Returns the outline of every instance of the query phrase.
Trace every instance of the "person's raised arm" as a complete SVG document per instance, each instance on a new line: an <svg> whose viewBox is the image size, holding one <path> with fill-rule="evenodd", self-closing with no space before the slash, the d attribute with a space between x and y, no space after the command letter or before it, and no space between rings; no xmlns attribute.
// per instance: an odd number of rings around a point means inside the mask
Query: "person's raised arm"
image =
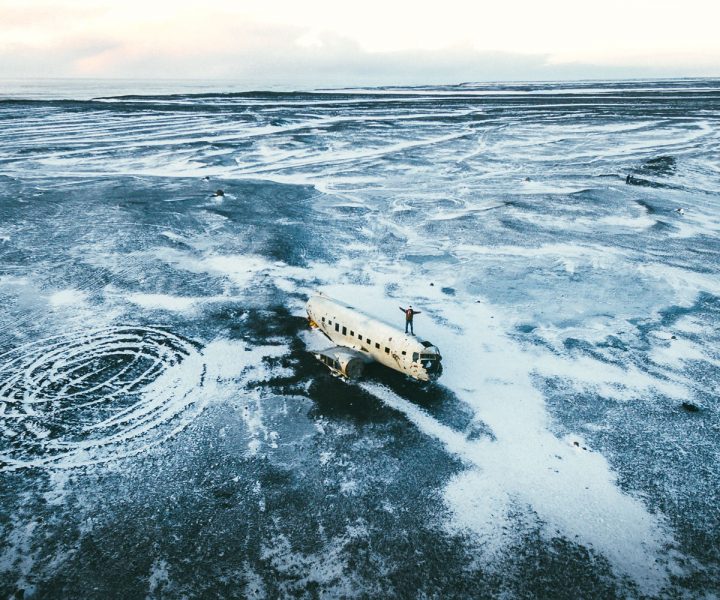
<svg viewBox="0 0 720 600"><path fill-rule="evenodd" d="M421 311L417 311L413 310L413 313L416 314L421 314Z"/></svg>
<svg viewBox="0 0 720 600"><path fill-rule="evenodd" d="M405 308L401 307L399 307L401 311L405 312L406 310Z"/></svg>

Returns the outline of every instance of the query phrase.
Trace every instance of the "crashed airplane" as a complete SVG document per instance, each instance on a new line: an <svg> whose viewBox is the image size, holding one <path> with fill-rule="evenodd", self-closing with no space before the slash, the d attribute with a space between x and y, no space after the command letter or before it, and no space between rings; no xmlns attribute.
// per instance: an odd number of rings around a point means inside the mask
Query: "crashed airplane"
<svg viewBox="0 0 720 600"><path fill-rule="evenodd" d="M438 348L428 341L423 341L412 335L407 335L401 330L323 294L316 294L308 300L306 308L310 326L319 329L336 346L312 353L335 374L350 379L359 379L368 363L376 362L421 381L434 381L442 374L441 356Z"/></svg>

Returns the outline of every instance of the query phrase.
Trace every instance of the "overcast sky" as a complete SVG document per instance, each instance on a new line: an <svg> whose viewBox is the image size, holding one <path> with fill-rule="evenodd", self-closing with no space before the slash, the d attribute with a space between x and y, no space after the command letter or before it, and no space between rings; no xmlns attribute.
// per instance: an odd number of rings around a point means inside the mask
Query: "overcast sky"
<svg viewBox="0 0 720 600"><path fill-rule="evenodd" d="M688 76L720 76L720 0L606 0L591 3L580 0L437 0L432 3L401 0L364 0L351 3L343 0L116 0L0 0L0 77L207 78L246 80L255 84L302 86L431 83L498 80Z"/></svg>

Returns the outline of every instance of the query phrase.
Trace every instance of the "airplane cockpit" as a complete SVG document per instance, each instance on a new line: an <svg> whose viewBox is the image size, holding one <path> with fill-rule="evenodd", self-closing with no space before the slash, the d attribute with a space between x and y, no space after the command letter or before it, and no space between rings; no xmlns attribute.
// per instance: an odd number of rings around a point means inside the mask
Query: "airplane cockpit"
<svg viewBox="0 0 720 600"><path fill-rule="evenodd" d="M430 342L424 341L420 343L425 347L425 351L412 353L412 359L413 363L419 363L428 375L430 379L436 379L442 374L442 366L441 362L442 358L437 347L433 346Z"/></svg>

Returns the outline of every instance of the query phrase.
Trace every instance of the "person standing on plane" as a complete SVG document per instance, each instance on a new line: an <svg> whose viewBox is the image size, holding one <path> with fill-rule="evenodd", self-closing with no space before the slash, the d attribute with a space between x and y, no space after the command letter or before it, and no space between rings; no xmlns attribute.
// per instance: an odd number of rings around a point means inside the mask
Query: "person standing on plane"
<svg viewBox="0 0 720 600"><path fill-rule="evenodd" d="M405 323L405 333L408 334L408 327L409 327L411 335L414 335L413 326L413 318L415 314L421 314L421 311L416 311L412 308L411 304L407 309L402 307L398 307L405 313L406 322Z"/></svg>

